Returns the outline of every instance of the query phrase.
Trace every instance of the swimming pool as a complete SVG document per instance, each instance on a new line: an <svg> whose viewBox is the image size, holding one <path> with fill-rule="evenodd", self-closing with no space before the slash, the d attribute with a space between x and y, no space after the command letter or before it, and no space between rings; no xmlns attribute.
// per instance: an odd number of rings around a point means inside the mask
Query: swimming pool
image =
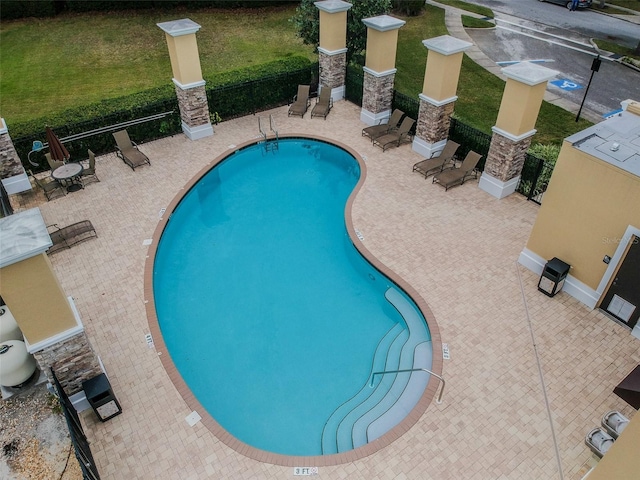
<svg viewBox="0 0 640 480"><path fill-rule="evenodd" d="M398 286L360 256L345 228L345 206L361 175L361 165L349 152L325 142L297 139L280 140L277 152L265 152L260 144L239 149L203 176L183 197L164 225L153 267L153 297L162 338L177 370L202 406L228 433L253 448L285 455L311 456L349 451L379 437L403 419L398 414L383 416L397 404L406 409L406 391L412 391L414 405L419 401L429 378L428 374L385 375L373 390L367 386L372 372L412 365L431 368L431 339L421 312Z"/></svg>

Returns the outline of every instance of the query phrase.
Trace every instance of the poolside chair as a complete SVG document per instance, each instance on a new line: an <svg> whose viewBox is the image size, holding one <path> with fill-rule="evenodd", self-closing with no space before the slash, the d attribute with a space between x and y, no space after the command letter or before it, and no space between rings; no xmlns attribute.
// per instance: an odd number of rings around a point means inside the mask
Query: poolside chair
<svg viewBox="0 0 640 480"><path fill-rule="evenodd" d="M461 166L457 168L453 168L446 169L437 174L433 178L432 183L437 183L445 187L445 191L454 186L463 184L466 180L472 176L477 179L477 172L476 167L479 161L482 156L474 151L469 151Z"/></svg>
<svg viewBox="0 0 640 480"><path fill-rule="evenodd" d="M394 130L398 128L400 124L401 120L405 113L398 109L394 109L390 117L386 122L364 128L362 131L362 136L368 136L372 142L377 138Z"/></svg>
<svg viewBox="0 0 640 480"><path fill-rule="evenodd" d="M373 143L383 149L383 151L393 146L397 147L402 143L411 141L410 131L415 123L415 120L407 116L406 115L398 129L390 132L374 139Z"/></svg>
<svg viewBox="0 0 640 480"><path fill-rule="evenodd" d="M100 181L95 172L95 154L89 148L88 152L89 158L89 166L83 169L81 175L84 185L89 179L89 183L96 181L98 182Z"/></svg>
<svg viewBox="0 0 640 480"><path fill-rule="evenodd" d="M324 86L321 90L318 99L317 97L316 103L312 110L311 115L312 119L315 116L322 116L326 121L326 117L329 113L333 105L333 101L331 95L332 89L328 87Z"/></svg>
<svg viewBox="0 0 640 480"><path fill-rule="evenodd" d="M50 167L51 171L53 171L58 168L64 165L63 161L54 160L51 155L50 153L45 153L45 156L48 163Z"/></svg>
<svg viewBox="0 0 640 480"><path fill-rule="evenodd" d="M30 175L38 187L42 188L42 189L48 201L59 196L62 196L66 195L66 190L61 183L54 179L39 179L35 176L31 170L28 170L29 175Z"/></svg>
<svg viewBox="0 0 640 480"><path fill-rule="evenodd" d="M629 423L631 421L621 413L617 411L610 411L605 414L602 419L601 424L605 431L615 439L619 436Z"/></svg>
<svg viewBox="0 0 640 480"><path fill-rule="evenodd" d="M449 162L453 163L455 153L459 147L458 143L448 140L444 148L438 157L427 159L416 163L413 167L413 171L422 174L426 179L429 175L441 172Z"/></svg>
<svg viewBox="0 0 640 480"><path fill-rule="evenodd" d="M585 440L586 445L601 459L610 448L614 442L614 438L609 435L601 428L597 427L592 430L586 435Z"/></svg>
<svg viewBox="0 0 640 480"><path fill-rule="evenodd" d="M298 115L303 117L307 110L310 105L309 95L310 85L298 85L298 92L296 96L294 96L293 102L290 107L288 112L288 116L294 115Z"/></svg>
<svg viewBox="0 0 640 480"><path fill-rule="evenodd" d="M150 165L150 160L144 153L140 152L136 144L130 140L129 136L126 130L123 130L118 132L114 132L113 136L116 142L116 154L128 165L134 170L138 167L146 163L146 164Z"/></svg>

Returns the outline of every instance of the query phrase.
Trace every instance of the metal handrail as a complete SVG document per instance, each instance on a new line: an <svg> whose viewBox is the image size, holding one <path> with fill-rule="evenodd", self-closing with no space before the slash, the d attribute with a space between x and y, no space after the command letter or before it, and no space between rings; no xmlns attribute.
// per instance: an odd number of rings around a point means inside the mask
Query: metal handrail
<svg viewBox="0 0 640 480"><path fill-rule="evenodd" d="M262 125L262 117L258 116L258 118L259 130L265 142L267 141L267 135L265 131L263 130Z"/></svg>
<svg viewBox="0 0 640 480"><path fill-rule="evenodd" d="M371 381L369 386L372 388L374 383L374 376L379 375L390 373L401 373L419 371L423 371L432 375L439 379L442 385L439 396L436 400L436 404L441 404L444 390L445 386L445 382L444 378L428 369L424 368L413 368L415 369L410 369L394 370L374 372L371 377Z"/></svg>
<svg viewBox="0 0 640 480"><path fill-rule="evenodd" d="M270 126L270 130L274 133L276 138L276 142L279 140L277 128L275 122L275 121L272 114L269 115Z"/></svg>

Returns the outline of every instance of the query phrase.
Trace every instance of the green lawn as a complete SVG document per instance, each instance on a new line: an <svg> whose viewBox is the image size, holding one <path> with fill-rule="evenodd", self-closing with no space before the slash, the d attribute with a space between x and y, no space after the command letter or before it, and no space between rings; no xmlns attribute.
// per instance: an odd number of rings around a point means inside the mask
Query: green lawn
<svg viewBox="0 0 640 480"><path fill-rule="evenodd" d="M0 90L2 97L0 112L10 125L71 107L77 107L108 98L114 98L171 83L172 72L164 33L157 27L156 23L188 17L202 26L197 37L204 78L216 73L250 65L260 64L286 56L302 55L314 60L313 48L303 44L295 35L295 31L289 20L295 9L288 7L265 10L205 10L173 13L169 12L137 11L102 14L64 15L48 19L29 19L1 23L0 28Z"/></svg>
<svg viewBox="0 0 640 480"><path fill-rule="evenodd" d="M50 19L30 19L1 23L0 28L0 89L1 95L0 113L10 125L36 118L72 107L81 107L103 99L115 98L158 86L171 85L171 67L164 34L155 23L188 17L203 26L196 36L205 79L217 73L249 65L255 65L291 55L302 55L315 61L312 47L302 44L288 19L294 14L294 6L266 10L212 10L169 12L139 11L84 15L65 15ZM396 89L415 98L422 90L427 54L422 40L446 34L443 9L427 5L425 12L417 17L403 17L408 23L400 29L397 60ZM465 57L460 78L455 113L461 120L487 133L495 123L504 86L502 81ZM534 138L534 142L558 144L565 137L585 127L587 122L574 123L572 114L551 105L543 104L537 126L539 132Z"/></svg>

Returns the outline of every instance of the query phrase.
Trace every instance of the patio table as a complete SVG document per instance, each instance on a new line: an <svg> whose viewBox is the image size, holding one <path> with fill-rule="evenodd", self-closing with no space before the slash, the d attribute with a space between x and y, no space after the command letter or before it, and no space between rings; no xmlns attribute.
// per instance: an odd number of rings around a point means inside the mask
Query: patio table
<svg viewBox="0 0 640 480"><path fill-rule="evenodd" d="M69 163L55 169L51 174L54 179L63 182L71 181L71 184L67 188L67 192L74 192L84 188L84 187L79 179L79 177L83 170L83 166L79 163Z"/></svg>

